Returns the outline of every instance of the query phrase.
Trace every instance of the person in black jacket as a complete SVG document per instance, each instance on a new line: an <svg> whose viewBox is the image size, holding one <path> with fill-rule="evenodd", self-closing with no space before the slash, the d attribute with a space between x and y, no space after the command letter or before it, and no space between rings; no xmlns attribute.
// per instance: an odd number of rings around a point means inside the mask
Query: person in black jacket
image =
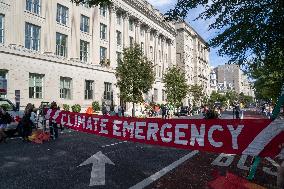
<svg viewBox="0 0 284 189"><path fill-rule="evenodd" d="M6 140L7 136L4 131L7 125L7 124L11 123L13 119L12 119L11 115L7 112L1 107L0 108L0 144L3 140L6 144Z"/></svg>
<svg viewBox="0 0 284 189"><path fill-rule="evenodd" d="M31 103L28 103L25 109L23 118L21 120L19 124L20 125L19 128L20 128L22 132L21 132L23 140L24 141L29 141L28 137L31 135L32 131L33 121L32 123L31 116L31 112L32 112L34 107L33 106Z"/></svg>

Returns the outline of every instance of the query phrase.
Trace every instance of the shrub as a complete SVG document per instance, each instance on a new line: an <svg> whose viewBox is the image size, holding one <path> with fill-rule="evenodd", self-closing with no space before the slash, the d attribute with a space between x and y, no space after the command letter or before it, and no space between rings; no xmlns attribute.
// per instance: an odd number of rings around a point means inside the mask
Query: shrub
<svg viewBox="0 0 284 189"><path fill-rule="evenodd" d="M65 111L69 111L70 110L70 106L66 104L63 104L63 110Z"/></svg>
<svg viewBox="0 0 284 189"><path fill-rule="evenodd" d="M92 104L92 108L94 112L95 111L96 113L96 111L100 111L100 106L98 101L94 101Z"/></svg>
<svg viewBox="0 0 284 189"><path fill-rule="evenodd" d="M81 106L78 104L76 104L71 107L72 111L72 112L79 113L81 110Z"/></svg>

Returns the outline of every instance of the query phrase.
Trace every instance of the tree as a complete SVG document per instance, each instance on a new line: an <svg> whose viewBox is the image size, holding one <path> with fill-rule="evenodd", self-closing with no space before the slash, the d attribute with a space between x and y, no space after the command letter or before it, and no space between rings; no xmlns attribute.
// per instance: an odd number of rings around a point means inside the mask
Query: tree
<svg viewBox="0 0 284 189"><path fill-rule="evenodd" d="M215 91L213 91L210 96L209 103L209 104L212 108L214 107L216 103L220 103L221 106L225 106L227 101L226 95L221 94Z"/></svg>
<svg viewBox="0 0 284 189"><path fill-rule="evenodd" d="M226 55L230 57L229 63L234 63L245 66L243 68L252 73L257 82L256 89L260 91L264 89L267 93L262 95L266 96L279 94L283 82L284 58L284 31L284 0L264 0L260 1L248 0L219 0L215 1L203 0L179 0L174 8L167 13L168 19L184 19L190 9L195 8L200 5L204 6L205 10L195 19L212 19L213 23L209 25L209 29L215 29L220 32L208 43L212 47L220 47L219 55ZM268 91L268 86L272 86L276 90L271 90L272 94ZM265 72L267 72L264 77Z"/></svg>
<svg viewBox="0 0 284 189"><path fill-rule="evenodd" d="M202 86L198 85L194 84L196 85L191 85L189 91L191 95L193 98L193 106L194 106L198 103L199 103L201 99L204 95Z"/></svg>
<svg viewBox="0 0 284 189"><path fill-rule="evenodd" d="M167 70L167 72L164 76L163 81L165 84L165 90L167 97L167 101L174 105L176 107L182 104L182 101L186 96L188 92L189 87L187 84L186 79L185 72L178 67L174 66Z"/></svg>
<svg viewBox="0 0 284 189"><path fill-rule="evenodd" d="M238 93L232 90L229 91L227 91L225 95L227 100L227 102L228 100L230 105L231 105L236 101L239 99L239 95L237 94Z"/></svg>
<svg viewBox="0 0 284 189"><path fill-rule="evenodd" d="M133 102L133 107L132 116L135 116L135 111L134 109L135 103L143 102L143 94L148 92L152 88L155 78L152 62L147 59L144 55L139 45L135 43L134 47L126 48L123 51L123 59L120 61L116 70L117 84L120 90L120 97L123 101L128 102Z"/></svg>

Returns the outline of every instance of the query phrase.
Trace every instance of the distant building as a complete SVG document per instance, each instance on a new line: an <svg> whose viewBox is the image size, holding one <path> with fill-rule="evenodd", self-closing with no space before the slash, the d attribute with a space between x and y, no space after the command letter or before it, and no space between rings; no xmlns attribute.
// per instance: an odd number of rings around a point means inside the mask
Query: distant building
<svg viewBox="0 0 284 189"><path fill-rule="evenodd" d="M218 88L217 87L217 75L213 67L211 67L210 78L210 95L213 91L217 92Z"/></svg>
<svg viewBox="0 0 284 189"><path fill-rule="evenodd" d="M210 76L209 53L209 49L208 45L204 39L189 25L185 22L181 21L175 24L177 34L176 39L176 61L177 65L184 69L186 73L187 81L190 86L195 84L203 86L203 91L206 95L210 95ZM191 96L188 96L184 103L186 105L190 103Z"/></svg>
<svg viewBox="0 0 284 189"><path fill-rule="evenodd" d="M221 65L214 69L216 73L217 77L218 89L219 91L223 92L229 89L236 91L238 94L242 92L246 95L253 96L254 98L254 91L252 85L249 81L248 78L243 72L240 68L239 65L231 64L224 64L226 65Z"/></svg>

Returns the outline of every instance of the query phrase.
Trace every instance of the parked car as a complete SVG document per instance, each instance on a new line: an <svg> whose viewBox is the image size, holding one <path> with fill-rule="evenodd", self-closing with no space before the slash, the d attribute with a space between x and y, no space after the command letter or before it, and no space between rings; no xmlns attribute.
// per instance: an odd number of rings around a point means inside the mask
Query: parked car
<svg viewBox="0 0 284 189"><path fill-rule="evenodd" d="M24 113L24 111L22 111L18 110L14 104L9 100L4 98L0 98L0 106L5 108L10 115L12 116L13 120L10 124L8 124L5 130L6 134L10 136L15 134L17 132L17 128L19 120L23 117Z"/></svg>

